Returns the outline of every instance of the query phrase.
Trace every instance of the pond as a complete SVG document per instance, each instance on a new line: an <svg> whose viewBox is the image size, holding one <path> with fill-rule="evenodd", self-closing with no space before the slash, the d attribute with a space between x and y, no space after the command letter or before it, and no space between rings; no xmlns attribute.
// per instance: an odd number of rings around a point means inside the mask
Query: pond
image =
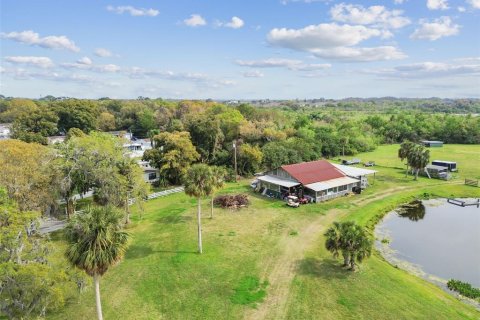
<svg viewBox="0 0 480 320"><path fill-rule="evenodd" d="M375 245L389 262L443 286L448 279L455 279L467 282L475 287L480 288L480 209L475 206L462 207L448 203L446 199L435 199L414 202L400 207L386 215L378 225L375 231L377 240ZM474 199L464 199L472 201Z"/></svg>

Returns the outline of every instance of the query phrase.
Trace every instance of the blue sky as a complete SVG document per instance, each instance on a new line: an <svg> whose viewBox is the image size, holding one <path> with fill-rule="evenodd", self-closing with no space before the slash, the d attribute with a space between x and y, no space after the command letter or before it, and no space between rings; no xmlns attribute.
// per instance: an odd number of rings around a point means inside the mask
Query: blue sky
<svg viewBox="0 0 480 320"><path fill-rule="evenodd" d="M228 0L126 1L48 0L38 1L6 0L1 2L0 12L1 74L0 93L4 95L36 98L47 95L87 98L134 98L141 96L171 98L256 99L261 98L282 99L366 97L390 96L405 97L480 97L480 0L399 0L377 1L281 0Z"/></svg>

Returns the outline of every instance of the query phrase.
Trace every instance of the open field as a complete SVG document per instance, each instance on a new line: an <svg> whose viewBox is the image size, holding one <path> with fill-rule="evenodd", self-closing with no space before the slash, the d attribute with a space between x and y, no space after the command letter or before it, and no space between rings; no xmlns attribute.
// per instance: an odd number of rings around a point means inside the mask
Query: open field
<svg viewBox="0 0 480 320"><path fill-rule="evenodd" d="M435 286L390 265L376 254L365 262L356 273L341 269L339 265L323 247L323 233L334 220L350 219L369 226L384 213L399 204L426 193L436 196L480 197L480 188L463 186L460 177L480 177L480 146L447 145L442 149L432 149L432 157L459 162L459 178L447 182L422 178L416 182L411 177L405 178L401 163L396 157L397 146L381 146L375 152L358 155L363 160L375 160L380 166L374 185L361 195L340 198L326 203L307 205L294 209L285 206L283 202L264 198L249 192L248 179L228 186L219 193L250 193L251 207L236 211L214 208L214 219L209 219L208 200L203 205L204 255L196 255L196 202L182 193L148 202L142 215L136 210L129 228L133 239L124 261L107 273L101 284L105 319L426 319L479 319L480 312L454 298ZM58 313L48 315L48 319L91 319L95 317L95 304L92 286L83 294ZM265 300L255 302L261 289L254 282L258 279L260 283L267 281ZM55 234L58 259L62 259L63 242ZM242 290L248 282L253 292Z"/></svg>

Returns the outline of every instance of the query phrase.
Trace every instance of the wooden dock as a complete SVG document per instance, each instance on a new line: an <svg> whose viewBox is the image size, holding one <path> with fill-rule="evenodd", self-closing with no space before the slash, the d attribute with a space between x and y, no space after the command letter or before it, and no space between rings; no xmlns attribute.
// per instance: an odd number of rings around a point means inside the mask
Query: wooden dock
<svg viewBox="0 0 480 320"><path fill-rule="evenodd" d="M447 201L447 202L452 204L455 205L463 207L470 206L477 206L478 209L480 206L480 199L479 199L469 202L462 200L452 198L448 198Z"/></svg>

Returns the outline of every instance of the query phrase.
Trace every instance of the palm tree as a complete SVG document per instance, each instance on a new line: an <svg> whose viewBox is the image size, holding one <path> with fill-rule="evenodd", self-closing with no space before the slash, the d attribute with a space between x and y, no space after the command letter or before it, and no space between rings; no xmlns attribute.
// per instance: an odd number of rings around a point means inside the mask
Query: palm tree
<svg viewBox="0 0 480 320"><path fill-rule="evenodd" d="M342 236L342 232L343 224L338 222L334 222L332 227L330 227L324 235L326 237L325 248L332 253L334 258L338 258L340 251L344 259L344 266L348 266L350 262L350 258L348 252L343 249Z"/></svg>
<svg viewBox="0 0 480 320"><path fill-rule="evenodd" d="M212 176L212 187L213 187L211 199L211 213L210 218L213 218L213 205L214 200L213 193L217 190L221 189L224 186L225 182L226 171L223 167L219 167L215 166L211 168Z"/></svg>
<svg viewBox="0 0 480 320"><path fill-rule="evenodd" d="M203 252L202 245L201 213L201 198L206 197L211 195L213 191L212 176L212 170L208 165L204 164L195 164L189 168L187 172L184 177L185 193L190 196L197 198L197 214L198 236L198 250L200 254Z"/></svg>
<svg viewBox="0 0 480 320"><path fill-rule="evenodd" d="M400 145L400 149L398 151L398 156L401 160L402 161L409 158L414 147L414 145L413 143L409 141L405 141ZM407 177L408 171L408 162L407 160L407 165L405 177Z"/></svg>
<svg viewBox="0 0 480 320"><path fill-rule="evenodd" d="M430 155L429 150L426 150L424 146L420 145L415 145L412 150L408 159L409 164L415 171L414 181L418 179L418 174L421 169L424 169L429 162L430 160Z"/></svg>
<svg viewBox="0 0 480 320"><path fill-rule="evenodd" d="M66 237L68 242L68 246L66 252L66 258L72 265L81 269L94 278L97 316L99 320L103 319L100 295L100 277L107 272L110 267L121 261L127 248L129 237L128 233L122 230L122 222L123 214L116 209L110 206L100 207L96 206L88 208L85 213L74 216L66 227Z"/></svg>
<svg viewBox="0 0 480 320"><path fill-rule="evenodd" d="M362 262L365 258L371 255L372 242L371 238L365 229L353 222L334 222L332 227L328 229L325 235L326 239L325 246L327 250L333 253L334 258L337 258L340 252L341 252L344 259L344 266L350 265L351 270L354 271L358 262Z"/></svg>
<svg viewBox="0 0 480 320"><path fill-rule="evenodd" d="M354 223L350 223L349 225L345 227L344 232L343 240L344 244L344 248L348 253L350 258L350 262L351 270L355 271L357 263L361 263L363 260L371 255L373 240L372 242L371 238L364 228Z"/></svg>

